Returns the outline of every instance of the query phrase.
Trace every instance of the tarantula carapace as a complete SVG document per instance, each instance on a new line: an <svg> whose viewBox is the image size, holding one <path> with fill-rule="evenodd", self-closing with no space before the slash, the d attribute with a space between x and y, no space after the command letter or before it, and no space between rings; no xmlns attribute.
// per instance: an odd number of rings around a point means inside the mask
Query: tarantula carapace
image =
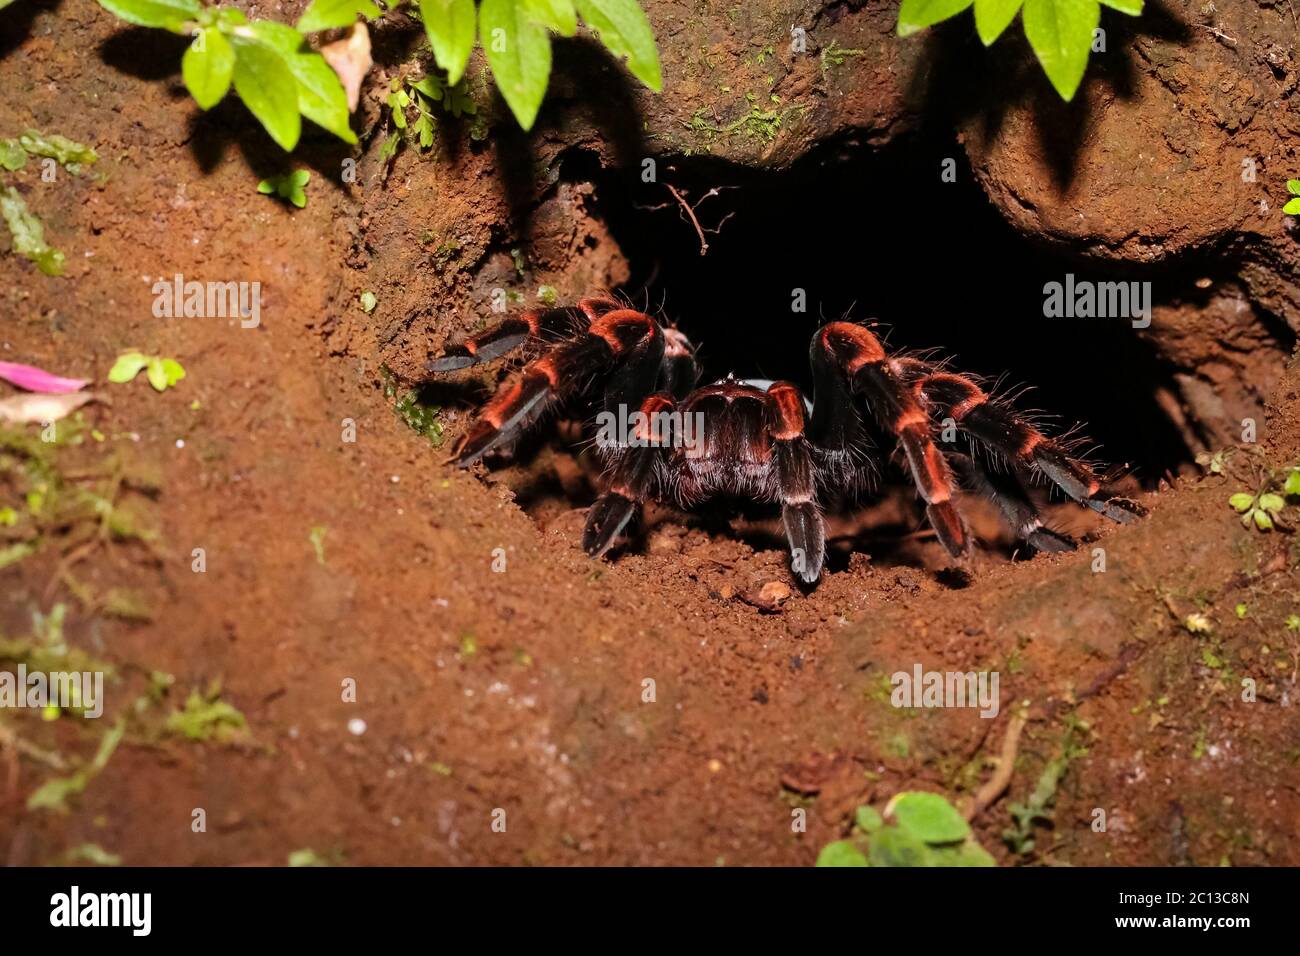
<svg viewBox="0 0 1300 956"><path fill-rule="evenodd" d="M1045 526L1026 489L1035 476L1045 477L1076 501L1119 523L1145 513L1135 502L1109 494L1098 474L1002 401L993 399L971 379L915 357L891 356L867 327L845 321L830 322L815 333L809 349L814 389L811 403L793 383L732 379L700 387L694 347L682 333L605 295L582 299L576 307L529 311L454 345L425 367L438 374L490 361L524 346L535 356L486 403L460 443L452 461L466 467L494 449L511 444L548 410L585 392L595 399L603 419L624 423L597 444L608 465L606 487L589 511L582 547L594 557L608 550L647 497L661 497L687 508L718 493L780 503L795 573L809 584L819 579L825 556L825 530L818 499L862 486L871 472L867 415L898 441L939 541L954 558L970 550L970 534L952 498L958 482L994 501L1023 541L1042 551L1073 550L1074 540ZM970 440L970 455L956 449L958 431ZM977 459L980 448L1000 467L987 467Z"/></svg>

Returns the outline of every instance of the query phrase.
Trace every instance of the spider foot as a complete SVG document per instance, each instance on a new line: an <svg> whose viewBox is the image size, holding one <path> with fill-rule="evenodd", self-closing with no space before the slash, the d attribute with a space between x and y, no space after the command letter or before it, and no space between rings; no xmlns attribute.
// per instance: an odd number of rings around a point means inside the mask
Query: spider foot
<svg viewBox="0 0 1300 956"><path fill-rule="evenodd" d="M1129 523L1147 515L1147 509L1134 500L1120 497L1106 497L1099 495L1095 495L1084 502L1089 508L1118 523Z"/></svg>
<svg viewBox="0 0 1300 956"><path fill-rule="evenodd" d="M590 509L582 540L582 547L587 554L593 557L600 557L610 548L635 514L637 506L635 501L615 491L609 491L596 500Z"/></svg>

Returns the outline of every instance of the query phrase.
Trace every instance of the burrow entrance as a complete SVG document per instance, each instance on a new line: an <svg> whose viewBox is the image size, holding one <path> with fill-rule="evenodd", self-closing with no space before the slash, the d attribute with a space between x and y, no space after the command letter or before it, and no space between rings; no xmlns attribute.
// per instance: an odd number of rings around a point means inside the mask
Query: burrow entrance
<svg viewBox="0 0 1300 956"><path fill-rule="evenodd" d="M1232 286L1236 263L1218 254L1146 272L1045 247L1011 229L986 198L952 139L922 133L882 151L848 141L819 147L785 171L757 171L700 156L659 159L654 182L643 182L642 169L604 169L590 153L576 149L561 159L560 180L594 185L594 208L632 266L629 280L617 292L679 327L698 345L707 383L726 376L790 379L809 389L808 342L818 326L835 318L876 319L889 349L936 350L958 370L978 374L1002 393L1027 388L1015 402L1058 434L1079 423L1095 449L1095 460L1125 469L1129 489L1154 490L1164 478L1189 470L1207 435L1223 434L1231 423L1198 421L1205 408L1186 408L1179 398L1198 373L1162 348L1162 310L1194 311L1210 301L1212 287ZM1056 318L1045 315L1046 283L1065 283L1072 273L1076 282L1150 281L1153 327L1141 332L1126 318ZM560 451L512 482L520 504L543 524L561 510L587 505L596 492L598 473L587 460L575 470ZM1270 354L1216 380L1237 392L1225 409L1249 409L1262 419L1262 402L1295 342L1285 324L1248 309L1241 321L1263 332ZM744 502L722 502L704 511L705 524L755 518L758 538L780 546L774 528ZM882 461L885 490L916 500L901 470ZM578 429L560 428L561 440L524 443L522 456L539 446L577 448ZM907 535L920 522L898 503L887 518L896 532ZM944 158L955 157L955 182L940 177ZM866 533L860 523L841 527L847 535ZM694 223L669 185L693 208Z"/></svg>

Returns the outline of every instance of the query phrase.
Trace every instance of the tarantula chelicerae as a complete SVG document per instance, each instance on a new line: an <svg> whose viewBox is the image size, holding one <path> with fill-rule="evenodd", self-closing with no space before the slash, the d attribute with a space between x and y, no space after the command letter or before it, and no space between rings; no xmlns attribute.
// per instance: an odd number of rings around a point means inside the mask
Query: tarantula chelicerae
<svg viewBox="0 0 1300 956"><path fill-rule="evenodd" d="M890 357L868 328L845 321L830 322L815 333L809 350L815 391L810 403L793 383L727 379L701 388L693 345L682 333L604 295L582 299L576 307L529 311L451 347L425 367L432 373L447 372L490 361L526 344L539 354L485 404L452 458L462 467L515 440L552 406L604 384L597 401L603 412L624 422L624 440L597 442L608 465L608 485L589 511L582 546L593 557L605 553L647 497L664 497L686 508L718 493L780 503L796 574L809 584L820 578L826 542L818 495L859 487L869 472L868 439L863 409L898 440L938 538L953 557L967 553L971 537L953 501L955 470L968 488L992 499L1023 541L1042 551L1073 550L1074 540L1045 526L1025 487L1035 475L1043 475L1076 501L1120 523L1145 513L1135 502L1108 494L1099 475L1003 402L993 399L972 380L914 357ZM959 430L1006 468L986 468L972 455L939 450L935 434Z"/></svg>

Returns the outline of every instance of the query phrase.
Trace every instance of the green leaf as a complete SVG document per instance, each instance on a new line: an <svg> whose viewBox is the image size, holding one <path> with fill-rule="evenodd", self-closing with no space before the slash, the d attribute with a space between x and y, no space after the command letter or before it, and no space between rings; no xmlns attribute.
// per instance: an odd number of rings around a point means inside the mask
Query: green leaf
<svg viewBox="0 0 1300 956"><path fill-rule="evenodd" d="M186 50L182 58L182 77L187 88L201 109L208 110L221 101L229 90L235 61L234 51L224 35L216 27L207 27L197 34L194 41Z"/></svg>
<svg viewBox="0 0 1300 956"><path fill-rule="evenodd" d="M572 37L577 31L577 18L573 0L519 0L525 14L533 21L563 36Z"/></svg>
<svg viewBox="0 0 1300 956"><path fill-rule="evenodd" d="M161 359L155 357L148 360L146 367L146 375L150 385L158 392L162 392L166 390L167 386L167 376L162 364Z"/></svg>
<svg viewBox="0 0 1300 956"><path fill-rule="evenodd" d="M522 128L527 130L532 127L548 84L551 67L551 42L547 31L527 18L514 0L482 0L479 11L480 35L487 59L502 95Z"/></svg>
<svg viewBox="0 0 1300 956"><path fill-rule="evenodd" d="M309 120L348 143L355 144L358 140L350 127L350 114L345 91L337 75L320 54L305 48L303 38L293 27L271 21L256 21L247 27L258 39L280 55L296 81L298 111Z"/></svg>
<svg viewBox="0 0 1300 956"><path fill-rule="evenodd" d="M1269 514L1262 509L1256 509L1250 513L1257 528L1264 531L1273 530L1274 524Z"/></svg>
<svg viewBox="0 0 1300 956"><path fill-rule="evenodd" d="M173 359L167 358L163 358L160 363L165 387L173 387L180 381L186 377L186 373L180 363Z"/></svg>
<svg viewBox="0 0 1300 956"><path fill-rule="evenodd" d="M1144 0L1099 0L1103 5L1128 15L1137 16L1142 13Z"/></svg>
<svg viewBox="0 0 1300 956"><path fill-rule="evenodd" d="M301 33L309 33L353 24L359 15L369 20L379 16L380 12L376 4L369 0L313 0L296 23L296 29Z"/></svg>
<svg viewBox="0 0 1300 956"><path fill-rule="evenodd" d="M855 814L855 823L857 827L867 833L872 833L878 830L884 825L883 820L879 812L869 805L863 805L858 808Z"/></svg>
<svg viewBox="0 0 1300 956"><path fill-rule="evenodd" d="M4 220L11 234L13 251L35 263L42 273L51 276L60 276L63 272L65 257L61 251L50 246L45 241L42 223L28 208L24 200L14 187L6 187L0 194L0 215Z"/></svg>
<svg viewBox="0 0 1300 956"><path fill-rule="evenodd" d="M869 866L866 856L852 842L845 840L828 843L818 855L815 866L820 867L864 867Z"/></svg>
<svg viewBox="0 0 1300 956"><path fill-rule="evenodd" d="M921 792L904 793L894 801L893 811L900 827L926 843L933 844L952 843L965 839L970 832L968 824L946 799L936 794Z"/></svg>
<svg viewBox="0 0 1300 956"><path fill-rule="evenodd" d="M419 11L437 63L448 75L448 83L455 85L463 75L474 45L476 13L473 0L419 0Z"/></svg>
<svg viewBox="0 0 1300 956"><path fill-rule="evenodd" d="M28 154L21 146L18 140L0 140L0 167L10 171L16 171L21 169L25 166Z"/></svg>
<svg viewBox="0 0 1300 956"><path fill-rule="evenodd" d="M902 0L897 21L897 34L901 37L906 37L941 21L951 18L970 6L975 0Z"/></svg>
<svg viewBox="0 0 1300 956"><path fill-rule="evenodd" d="M223 741L242 734L246 726L245 716L232 705L216 696L207 696L192 690L182 711L173 711L164 725L166 732L197 741L217 740Z"/></svg>
<svg viewBox="0 0 1300 956"><path fill-rule="evenodd" d="M1265 493L1259 497L1259 506L1268 512L1275 513L1279 511L1285 506L1285 502L1282 496L1275 493Z"/></svg>
<svg viewBox="0 0 1300 956"><path fill-rule="evenodd" d="M91 165L98 161L97 153L90 147L57 134L46 135L34 129L28 129L19 138L19 143L26 152L32 155L53 158L62 165L74 170L81 165Z"/></svg>
<svg viewBox="0 0 1300 956"><path fill-rule="evenodd" d="M1289 179L1287 183L1288 190L1295 195L1300 196L1300 180L1294 179Z"/></svg>
<svg viewBox="0 0 1300 956"><path fill-rule="evenodd" d="M602 43L616 57L627 56L628 69L650 89L660 93L662 86L661 66L653 32L647 17L635 0L576 0L576 5L585 23L597 33Z"/></svg>
<svg viewBox="0 0 1300 956"><path fill-rule="evenodd" d="M165 29L175 32L181 32L181 25L186 21L195 19L202 9L199 0L98 0L101 6L119 18L134 25Z"/></svg>
<svg viewBox="0 0 1300 956"><path fill-rule="evenodd" d="M128 352L118 356L118 357L108 374L108 379L111 383L122 384L132 381L148 363L148 357L139 352Z"/></svg>
<svg viewBox="0 0 1300 956"><path fill-rule="evenodd" d="M261 41L235 35L232 39L236 56L233 77L236 92L272 138L284 151L291 151L297 145L301 132L298 97L298 83L283 56L275 49Z"/></svg>
<svg viewBox="0 0 1300 956"><path fill-rule="evenodd" d="M996 861L988 852L972 840L969 840L954 846L930 847L930 854L932 865L942 867L996 867Z"/></svg>
<svg viewBox="0 0 1300 956"><path fill-rule="evenodd" d="M1300 197L1290 200L1284 205L1283 210L1284 214L1291 215L1300 215Z"/></svg>
<svg viewBox="0 0 1300 956"><path fill-rule="evenodd" d="M898 827L884 827L872 836L869 851L870 865L881 867L914 867L932 865L929 849L924 842L913 834Z"/></svg>
<svg viewBox="0 0 1300 956"><path fill-rule="evenodd" d="M1286 496L1300 496L1300 468L1295 468L1290 471L1285 482L1283 491Z"/></svg>
<svg viewBox="0 0 1300 956"><path fill-rule="evenodd" d="M360 305L363 311L368 314L374 311L377 306L377 298L373 292L369 291L364 291L360 294L359 301Z"/></svg>
<svg viewBox="0 0 1300 956"><path fill-rule="evenodd" d="M1007 28L1021 8L1024 0L974 0L976 31L985 46L991 45Z"/></svg>
<svg viewBox="0 0 1300 956"><path fill-rule="evenodd" d="M1250 509L1254 503L1254 498L1250 493L1241 492L1235 494L1230 497L1228 502L1233 509L1239 513L1243 513Z"/></svg>
<svg viewBox="0 0 1300 956"><path fill-rule="evenodd" d="M1039 61L1052 84L1064 100L1070 101L1077 90L1085 71L1093 39L1093 32L1100 21L1100 6L1097 0L1025 0L1023 18L1025 33Z"/></svg>

